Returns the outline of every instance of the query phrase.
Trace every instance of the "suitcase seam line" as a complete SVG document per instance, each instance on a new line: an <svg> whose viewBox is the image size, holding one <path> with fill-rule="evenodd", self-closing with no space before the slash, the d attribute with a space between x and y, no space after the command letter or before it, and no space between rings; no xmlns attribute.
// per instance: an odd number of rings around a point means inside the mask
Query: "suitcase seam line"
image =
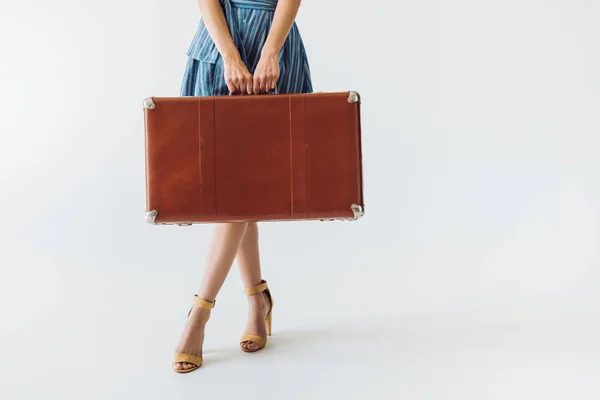
<svg viewBox="0 0 600 400"><path fill-rule="evenodd" d="M294 219L294 189L293 158L293 135L292 112L292 96L289 96L288 99L289 126L290 153L290 186L291 194L290 192L291 214L291 218Z"/></svg>
<svg viewBox="0 0 600 400"><path fill-rule="evenodd" d="M301 97L303 97L303 102L304 124L303 128L304 132L304 149L305 171L305 218L309 219L308 218L308 209L309 185L308 181L309 181L308 175L309 169L308 162L309 164L308 151L308 143L307 126L307 122L306 113L307 115L306 106L306 99L307 95L305 94Z"/></svg>
<svg viewBox="0 0 600 400"><path fill-rule="evenodd" d="M216 160L217 156L216 151L216 99L217 98L213 97L213 124L212 128L213 140L213 175L214 182L213 187L214 191L213 195L214 201L214 213L216 218L218 216L217 197L217 181Z"/></svg>

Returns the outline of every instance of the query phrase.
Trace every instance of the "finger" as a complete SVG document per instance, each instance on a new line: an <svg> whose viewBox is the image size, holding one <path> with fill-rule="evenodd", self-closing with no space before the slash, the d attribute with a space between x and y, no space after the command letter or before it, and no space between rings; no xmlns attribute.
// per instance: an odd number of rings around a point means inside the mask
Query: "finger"
<svg viewBox="0 0 600 400"><path fill-rule="evenodd" d="M230 95L234 94L236 91L236 90L235 86L231 80L227 80L227 82L226 82L229 92Z"/></svg>
<svg viewBox="0 0 600 400"><path fill-rule="evenodd" d="M269 93L270 92L271 84L271 80L270 76L267 76L264 81L264 85L265 93Z"/></svg>
<svg viewBox="0 0 600 400"><path fill-rule="evenodd" d="M260 94L260 81L258 77L256 75L253 79L253 93L256 94Z"/></svg>
<svg viewBox="0 0 600 400"><path fill-rule="evenodd" d="M254 86L257 94L262 94L262 80L260 76L255 78Z"/></svg>
<svg viewBox="0 0 600 400"><path fill-rule="evenodd" d="M249 77L248 75L244 75L241 80L240 83L240 85L244 94L249 94L253 91L249 90L248 84L249 82Z"/></svg>
<svg viewBox="0 0 600 400"><path fill-rule="evenodd" d="M247 94L247 87L246 83L243 79L239 82L238 87L239 93L243 95Z"/></svg>
<svg viewBox="0 0 600 400"><path fill-rule="evenodd" d="M272 91L273 81L273 76L271 73L267 78L265 82L265 89L267 93L270 93Z"/></svg>
<svg viewBox="0 0 600 400"><path fill-rule="evenodd" d="M244 85L247 93L249 94L253 94L253 79L252 75L248 73L245 78L245 80Z"/></svg>
<svg viewBox="0 0 600 400"><path fill-rule="evenodd" d="M243 85L241 85L241 81L239 77L235 77L233 80L233 84L235 88L235 94L242 94Z"/></svg>
<svg viewBox="0 0 600 400"><path fill-rule="evenodd" d="M251 76L249 76L246 82L246 89L248 94L252 94L254 93L253 88L253 77Z"/></svg>
<svg viewBox="0 0 600 400"><path fill-rule="evenodd" d="M268 80L265 78L264 77L261 81L261 92L266 93L268 93Z"/></svg>
<svg viewBox="0 0 600 400"><path fill-rule="evenodd" d="M235 76L230 78L228 88L229 86L230 92L230 94L237 94L239 90L238 85L237 79Z"/></svg>

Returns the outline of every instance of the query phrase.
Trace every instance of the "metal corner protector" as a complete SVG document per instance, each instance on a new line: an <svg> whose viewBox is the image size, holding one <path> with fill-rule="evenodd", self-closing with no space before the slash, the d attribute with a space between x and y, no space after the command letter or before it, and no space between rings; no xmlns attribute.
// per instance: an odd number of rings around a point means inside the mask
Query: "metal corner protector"
<svg viewBox="0 0 600 400"><path fill-rule="evenodd" d="M158 212L155 210L150 210L152 211L147 211L145 214L145 218L148 223L155 225L157 224L156 219L158 215Z"/></svg>
<svg viewBox="0 0 600 400"><path fill-rule="evenodd" d="M354 216L353 220L356 220L364 216L364 207L356 204L352 204L351 208L353 212Z"/></svg>
<svg viewBox="0 0 600 400"><path fill-rule="evenodd" d="M155 105L153 101L152 97L148 97L143 101L143 105L144 109L155 109Z"/></svg>
<svg viewBox="0 0 600 400"><path fill-rule="evenodd" d="M354 221L364 216L364 207L356 204L352 204L351 206L352 214L353 212L353 217L348 217L350 218L345 217L331 218L319 218L319 221Z"/></svg>
<svg viewBox="0 0 600 400"><path fill-rule="evenodd" d="M350 91L349 93L348 102L351 103L356 103L356 102L360 103L361 101L359 93L355 91Z"/></svg>

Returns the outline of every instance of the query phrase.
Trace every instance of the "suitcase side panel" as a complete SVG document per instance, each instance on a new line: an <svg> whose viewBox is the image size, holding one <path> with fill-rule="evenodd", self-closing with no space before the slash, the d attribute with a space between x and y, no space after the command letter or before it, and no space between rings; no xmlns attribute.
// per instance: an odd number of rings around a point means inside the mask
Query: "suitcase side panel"
<svg viewBox="0 0 600 400"><path fill-rule="evenodd" d="M290 218L291 214L290 140L289 98L285 96L265 96L240 96L220 97L215 99L215 165L217 208L217 215L224 220L240 216L250 220L268 220Z"/></svg>
<svg viewBox="0 0 600 400"><path fill-rule="evenodd" d="M360 162L360 122L358 117L359 109L358 102L349 102L347 93L306 96L307 175L308 179L307 193L308 203L308 218L354 218L354 213L351 207L354 203L363 206L362 191L362 180Z"/></svg>
<svg viewBox="0 0 600 400"><path fill-rule="evenodd" d="M162 223L185 220L196 214L198 210L202 208L202 199L200 185L190 185L189 182L200 182L198 122L198 106L197 101L183 99L179 101L171 101L158 98L154 98L155 109L145 109L146 133L146 172L147 194L147 211L158 210L158 215L155 222Z"/></svg>

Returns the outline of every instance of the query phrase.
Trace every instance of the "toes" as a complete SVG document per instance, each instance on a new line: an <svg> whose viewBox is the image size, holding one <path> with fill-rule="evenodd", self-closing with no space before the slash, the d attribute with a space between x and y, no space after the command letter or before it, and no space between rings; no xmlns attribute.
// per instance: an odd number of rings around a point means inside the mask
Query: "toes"
<svg viewBox="0 0 600 400"><path fill-rule="evenodd" d="M185 365L185 363L179 362L178 362L174 364L174 369L179 370L183 370L187 369Z"/></svg>
<svg viewBox="0 0 600 400"><path fill-rule="evenodd" d="M173 364L174 369L179 370L187 370L196 367L196 365L191 363L182 362L178 362Z"/></svg>
<svg viewBox="0 0 600 400"><path fill-rule="evenodd" d="M241 347L245 350L256 351L259 349L259 346L255 343L251 341L246 341L241 343Z"/></svg>

